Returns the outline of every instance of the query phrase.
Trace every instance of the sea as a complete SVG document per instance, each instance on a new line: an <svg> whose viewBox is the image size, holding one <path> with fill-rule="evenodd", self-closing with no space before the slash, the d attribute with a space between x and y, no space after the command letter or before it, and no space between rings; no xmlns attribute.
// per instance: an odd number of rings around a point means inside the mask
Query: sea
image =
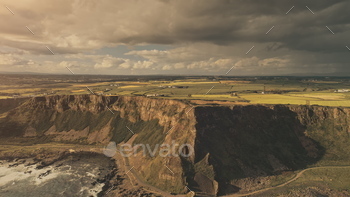
<svg viewBox="0 0 350 197"><path fill-rule="evenodd" d="M23 159L11 161L0 160L0 197L48 197L67 196L71 197L76 196L95 197L100 196L107 179L111 172L116 166L109 158L103 155L89 154L74 154L47 166L41 166L32 159Z"/></svg>

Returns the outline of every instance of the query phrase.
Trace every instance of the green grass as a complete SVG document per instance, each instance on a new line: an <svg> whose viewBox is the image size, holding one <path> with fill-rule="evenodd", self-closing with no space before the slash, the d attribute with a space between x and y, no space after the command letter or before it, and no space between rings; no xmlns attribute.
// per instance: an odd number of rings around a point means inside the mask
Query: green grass
<svg viewBox="0 0 350 197"><path fill-rule="evenodd" d="M318 182L326 185L333 189L340 190L350 190L350 167L348 168L343 168L345 169L340 168L318 169L313 169L309 171L306 172L294 182L294 185L299 184L305 184L318 183Z"/></svg>
<svg viewBox="0 0 350 197"><path fill-rule="evenodd" d="M289 171L291 172L286 172L282 174L274 176L272 176L271 175L270 184L266 186L268 187L272 187L280 185L294 178L296 175L298 171L292 171L294 172Z"/></svg>
<svg viewBox="0 0 350 197"><path fill-rule="evenodd" d="M279 196L284 195L288 196L288 194L295 193L299 193L301 196L306 189L313 188L327 188L326 190L330 191L334 190L333 196L337 192L341 193L345 191L350 191L350 167L348 168L340 168L316 169L312 169L303 173L300 177L293 182L289 184L282 187L270 190L261 194L256 196ZM272 186L280 184L287 181L292 177L283 176L272 180Z"/></svg>

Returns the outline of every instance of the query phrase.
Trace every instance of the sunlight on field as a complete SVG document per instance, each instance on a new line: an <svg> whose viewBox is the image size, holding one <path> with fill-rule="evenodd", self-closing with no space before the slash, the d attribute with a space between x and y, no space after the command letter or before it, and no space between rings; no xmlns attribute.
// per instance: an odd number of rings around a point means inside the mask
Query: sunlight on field
<svg viewBox="0 0 350 197"><path fill-rule="evenodd" d="M302 98L294 97L286 95L274 94L265 94L267 95L259 94L242 94L241 97L245 99L250 100L250 103L255 104L295 104L302 105L306 104L306 100L313 100L310 98Z"/></svg>
<svg viewBox="0 0 350 197"><path fill-rule="evenodd" d="M247 104L284 104L338 106L350 107L350 91L350 80L334 78L305 79L293 78L243 78L183 77L158 77L153 78L131 77L124 77L120 80L116 77L111 77L107 79L100 76L94 78L86 77L82 77L79 81L60 76L58 79L53 79L48 83L46 78L37 78L35 77L27 79L22 83L16 82L10 85L3 83L0 87L0 99L10 98L42 96L51 95L92 94L86 87L87 85L95 94L109 96L114 95L137 96L145 96L169 99L191 100L195 99L209 101L225 101ZM17 80L23 80L20 76ZM343 91L338 93L337 90ZM30 85L34 83L37 85Z"/></svg>
<svg viewBox="0 0 350 197"><path fill-rule="evenodd" d="M130 95L135 91L121 91L123 92L118 92L118 95Z"/></svg>
<svg viewBox="0 0 350 197"><path fill-rule="evenodd" d="M129 85L125 86L122 86L118 88L124 89L131 88L136 88L141 86L133 85Z"/></svg>
<svg viewBox="0 0 350 197"><path fill-rule="evenodd" d="M206 98L211 99L222 98L226 98L230 99L233 98L229 95L228 94L224 95L192 95L193 98Z"/></svg>
<svg viewBox="0 0 350 197"><path fill-rule="evenodd" d="M219 82L215 81L197 81L199 82L195 81L197 82L193 81L194 82L189 81L186 81L182 82L174 82L166 84L163 85L184 85L182 86L195 85L210 84L219 84Z"/></svg>
<svg viewBox="0 0 350 197"><path fill-rule="evenodd" d="M81 90L71 90L72 93L85 92L87 90L83 89L79 89Z"/></svg>
<svg viewBox="0 0 350 197"><path fill-rule="evenodd" d="M296 95L294 94L290 95L274 94L242 94L241 97L245 99L250 100L250 103L255 104L292 104L303 105L307 104L307 101L309 101L311 106L312 105L337 106L344 106L349 107L350 105L350 100L345 100L343 96L322 95L322 94L317 95L309 94L304 94L306 95L300 94Z"/></svg>
<svg viewBox="0 0 350 197"><path fill-rule="evenodd" d="M152 85L152 82L146 82L130 81L120 81L116 82L112 82L107 85L112 84L117 84L130 85L141 86L148 85Z"/></svg>
<svg viewBox="0 0 350 197"><path fill-rule="evenodd" d="M222 80L219 82L223 83L232 84L248 84L252 82L248 81L230 81Z"/></svg>
<svg viewBox="0 0 350 197"><path fill-rule="evenodd" d="M108 85L111 83L109 82L101 82L99 83L90 83L78 84L74 84L71 86L76 87L84 87L89 86L90 87L97 86Z"/></svg>
<svg viewBox="0 0 350 197"><path fill-rule="evenodd" d="M340 93L319 93L305 94L301 94L296 93L292 94L287 94L288 96L303 97L315 98L327 100L335 100L344 99L345 97L345 95Z"/></svg>

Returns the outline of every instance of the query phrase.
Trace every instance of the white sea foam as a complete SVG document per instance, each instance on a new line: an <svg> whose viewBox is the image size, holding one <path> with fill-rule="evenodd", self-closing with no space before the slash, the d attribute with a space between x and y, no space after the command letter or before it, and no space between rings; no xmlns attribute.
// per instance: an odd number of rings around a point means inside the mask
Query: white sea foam
<svg viewBox="0 0 350 197"><path fill-rule="evenodd" d="M59 167L49 166L40 169L36 169L37 165L28 165L28 162L11 167L9 167L17 162L4 162L0 166L0 190L7 191L6 196L18 196L22 195L43 196L67 195L67 193L72 194L75 190L75 195L79 194L79 196L96 196L102 189L105 184L95 182L99 172L99 167L93 167L89 164L75 165L74 169L69 165L63 165ZM54 186L55 191L50 191L47 188L48 184ZM27 189L32 190L37 190L32 194L26 194ZM95 181L94 185L90 184Z"/></svg>

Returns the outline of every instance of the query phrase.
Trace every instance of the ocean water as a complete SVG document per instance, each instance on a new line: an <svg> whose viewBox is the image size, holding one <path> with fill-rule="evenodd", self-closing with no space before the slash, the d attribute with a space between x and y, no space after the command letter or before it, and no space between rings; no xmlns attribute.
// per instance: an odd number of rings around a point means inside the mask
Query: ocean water
<svg viewBox="0 0 350 197"><path fill-rule="evenodd" d="M0 197L29 197L33 196L37 197L78 196L98 196L105 184L104 181L106 177L115 168L114 163L108 158L102 155L82 155L76 154L68 157L51 165L45 167L41 169L37 169L38 164L34 164L33 160L29 159L12 162L0 161Z"/></svg>

